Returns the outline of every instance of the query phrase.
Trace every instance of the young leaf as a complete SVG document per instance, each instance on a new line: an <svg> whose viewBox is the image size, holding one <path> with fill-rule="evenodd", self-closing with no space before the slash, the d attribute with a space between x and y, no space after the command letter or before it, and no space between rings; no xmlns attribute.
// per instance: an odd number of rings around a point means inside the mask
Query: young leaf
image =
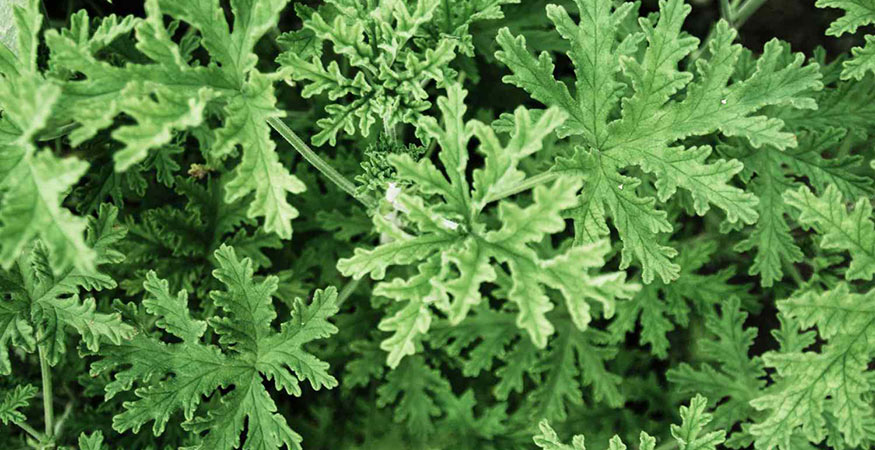
<svg viewBox="0 0 875 450"><path fill-rule="evenodd" d="M335 60L324 66L321 52L310 55L299 53L295 47L281 54L277 60L291 79L305 84L301 94L307 99L326 92L331 103L325 108L328 116L317 121L320 132L311 137L314 145L335 144L339 132L352 136L357 131L364 137L369 137L373 124L380 123L387 134L394 135L396 126L403 123L416 124L431 104L424 88L431 83L442 85L456 76L448 64L454 59L459 40L452 33L463 33L468 25L460 24L454 29L442 29L433 40L417 38L429 26L448 26L454 20L439 5L439 0L399 1L368 3L345 0L327 1L333 8L323 7L306 17L301 32L307 32L320 41L330 43L335 53L345 58L344 70ZM487 9L494 15L499 5ZM338 101L347 96L353 99L349 102ZM462 12L454 5L453 12ZM477 18L465 15L470 21Z"/></svg>
<svg viewBox="0 0 875 450"><path fill-rule="evenodd" d="M422 262L419 275L405 280L399 279L378 284L375 293L412 303L381 323L381 328L396 333L382 344L390 352L388 364L395 367L402 356L415 352L415 340L427 331L430 320L429 306L434 306L446 313L452 325L460 323L472 308L482 303L481 286L496 279L501 264L507 264L512 282L507 298L518 310L517 325L526 330L537 347L543 348L554 329L545 314L554 308L543 287L555 288L562 294L575 325L583 331L591 320L590 301L600 303L606 317L612 315L615 298L628 298L639 286L625 282L625 273L617 272L594 276L590 271L602 266L609 246L603 241L563 251L551 259L543 259L532 245L565 228L559 212L574 205L578 184L561 177L551 185L534 187L532 204L523 208L507 200L499 201L497 215L499 229L488 229L485 207L502 197L525 179L525 174L517 167L521 159L539 150L542 138L562 123L562 114L549 109L536 120L522 107L514 113L516 128L507 145L502 145L492 129L478 121L464 122L464 90L454 84L438 102L443 116L443 126L429 116L419 125L441 148L438 157L444 168L445 175L429 160L413 161L407 154L390 158L400 178L418 187L421 197L400 193L390 195L396 212L417 230L411 235L388 217L375 215L376 229L390 237L390 241L371 250L357 249L352 257L340 260L337 267L345 275L359 278L367 274L378 280L384 278L387 267ZM474 170L472 184L464 177L469 158L467 146L471 136L476 136L485 159L483 168ZM423 198L436 198L428 207Z"/></svg>

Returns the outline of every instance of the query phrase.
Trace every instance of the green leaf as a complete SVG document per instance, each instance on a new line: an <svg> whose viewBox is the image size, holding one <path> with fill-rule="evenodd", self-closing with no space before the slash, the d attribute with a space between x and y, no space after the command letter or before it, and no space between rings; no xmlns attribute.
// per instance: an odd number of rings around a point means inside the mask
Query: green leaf
<svg viewBox="0 0 875 450"><path fill-rule="evenodd" d="M682 425L671 425L671 434L678 443L679 450L716 450L718 445L725 441L725 431L703 432L711 420L712 415L705 412L708 403L707 399L700 395L696 395L690 402L690 406L681 406L680 413L682 421Z"/></svg>
<svg viewBox="0 0 875 450"><path fill-rule="evenodd" d="M874 74L859 80L839 81L840 61L829 64L821 63L821 70L824 75L835 82L829 83L825 77L824 83L826 87L814 96L818 106L816 110L795 109L783 107L777 111L778 116L792 128L810 130L816 132L823 132L833 128L840 127L848 130L848 135L865 137L875 132L875 93L870 88ZM820 54L818 59L825 59L825 54Z"/></svg>
<svg viewBox="0 0 875 450"><path fill-rule="evenodd" d="M179 292L175 297L169 291L168 281L159 279L155 273L150 271L147 275L144 285L144 290L153 296L143 300L143 305L150 313L161 318L154 323L157 327L161 328L186 342L195 342L202 337L206 329L207 325L204 321L192 319L189 312L187 294L184 290Z"/></svg>
<svg viewBox="0 0 875 450"><path fill-rule="evenodd" d="M622 405L625 400L621 387L621 377L609 370L609 363L618 356L617 348L609 343L609 335L591 327L581 332L567 315L554 314L557 331L545 350L538 349L531 341L523 336L524 331L517 327L513 313L494 311L482 305L474 314L457 326L451 326L444 321L438 323L436 329L429 335L428 347L438 349L444 349L449 356L462 362L462 373L469 377L481 376L485 373L494 374L497 380L491 390L498 400L507 401L513 392L524 393L527 398L520 413L524 416L544 417L551 420L564 420L583 403L585 388L590 388L596 403L603 403L612 407Z"/></svg>
<svg viewBox="0 0 875 450"><path fill-rule="evenodd" d="M767 413L765 417L749 429L756 438L757 448L771 448L790 449L792 435L799 430L812 443L821 442L827 433L827 413L835 418L837 431L848 445L867 447L873 441L871 431L875 423L869 398L871 374L867 368L875 350L872 345L875 329L875 291L854 295L846 283L840 283L837 287L822 293L808 292L777 302L781 317L793 320L798 331L815 326L819 337L826 343L813 349L785 348L778 352L768 352L763 357L766 366L775 369L774 383L758 398L751 402L752 407Z"/></svg>
<svg viewBox="0 0 875 450"><path fill-rule="evenodd" d="M325 338L338 331L327 319L337 312L335 289L317 290L309 304L297 298L291 306L290 316L276 331L272 324L277 315L272 303L279 280L273 276L255 282L252 260L238 259L232 247L222 246L215 254L217 269L212 273L227 289L222 291L212 291L210 297L223 313L204 322L192 318L187 309L187 295L184 291L175 296L169 293L167 282L150 273L144 286L147 296L143 303L146 312L157 317L156 326L182 341L175 343L164 342L159 331L142 330L130 342L101 350L102 359L92 365L92 374L115 372L114 380L106 385L107 399L129 389L136 380L139 386L135 391L138 400L124 403L125 411L115 416L113 426L117 431L138 430L149 421L154 421L152 429L156 436L162 434L172 412L182 410L185 417L184 428L200 436L199 443L193 448L216 449L273 449L283 447L300 449L301 437L289 427L264 383L272 380L277 390L296 396L303 394L298 382L307 380L314 389L335 387L338 381L328 373L328 365L302 348L310 341ZM197 413L204 396L213 396L215 408ZM203 339L207 327L219 336L217 345ZM247 429L245 440L240 444L245 424ZM234 389L217 391L230 386Z"/></svg>
<svg viewBox="0 0 875 450"><path fill-rule="evenodd" d="M379 405L386 405L398 403L394 410L394 418L396 422L404 422L412 435L425 435L434 430L434 421L441 411L436 402L452 394L451 385L441 376L440 372L429 367L421 357L405 358L396 369L389 372L386 383L380 386L377 391L378 396L377 401Z"/></svg>
<svg viewBox="0 0 875 450"><path fill-rule="evenodd" d="M840 36L846 33L852 34L856 32L859 27L864 27L871 24L875 24L875 1L869 0L817 0L816 6L820 8L835 8L844 10L845 14L833 22L825 33L830 36ZM875 35L867 35L865 38L866 42L864 46L852 49L853 57L843 63L842 79L861 79L869 72L875 73Z"/></svg>
<svg viewBox="0 0 875 450"><path fill-rule="evenodd" d="M825 249L837 249L850 252L851 261L845 276L849 280L871 280L875 272L875 249L872 244L875 240L875 224L872 219L872 207L868 197L859 198L852 211L848 210L840 192L834 185L830 185L820 197L815 196L808 187L802 187L796 191L789 191L784 196L785 202L801 212L798 220L802 225L812 228L822 236L820 246Z"/></svg>
<svg viewBox="0 0 875 450"><path fill-rule="evenodd" d="M630 297L640 286L626 282L624 273L591 274L602 266L609 248L603 241L587 246L556 251L552 259L542 258L533 246L565 227L560 212L574 205L578 184L561 177L548 186L538 185L532 191L532 202L525 208L506 200L498 201L497 218L500 228L487 227L488 206L512 192L527 176L518 166L523 158L540 150L542 139L562 123L563 115L548 110L536 120L522 107L514 113L516 128L507 144L502 144L491 128L477 121L464 122L465 91L455 84L438 103L443 115L443 124L430 117L424 118L419 127L440 145L438 157L444 168L443 173L429 160L414 161L406 154L389 157L400 179L418 187L420 196L404 193L387 193L394 211L375 215L374 222L377 230L386 236L385 243L371 250L357 249L352 257L340 260L336 266L344 275L359 278L367 274L380 281L390 266L424 262L417 276L378 284L375 293L411 303L381 323L381 329L396 333L382 344L389 353L389 365L395 367L402 356L414 353L418 336L426 333L430 322L429 306L433 306L447 314L451 324L460 324L471 309L482 303L481 286L496 279L503 263L509 268L512 282L507 297L518 311L517 326L526 330L537 347L544 348L554 329L545 314L554 308L544 288L549 287L560 292L577 327L583 331L591 320L590 302L601 303L603 316L612 316L614 299ZM483 167L473 170L473 184L464 175L469 162L468 141L475 135L485 158ZM412 233L402 229L405 220L410 226Z"/></svg>
<svg viewBox="0 0 875 450"><path fill-rule="evenodd" d="M678 448L682 450L716 450L718 445L724 442L724 431L718 431L703 433L704 428L709 424L712 416L704 411L707 405L707 399L697 394L690 402L689 406L681 406L680 413L682 421L681 425L671 425L671 434L675 441ZM575 435L570 446L562 442L546 420L542 420L539 424L540 433L534 436L534 443L543 450L586 450L584 435ZM645 432L641 432L638 449L643 450L654 450L656 446L656 440ZM626 446L616 434L609 442L609 450L626 450Z"/></svg>
<svg viewBox="0 0 875 450"><path fill-rule="evenodd" d="M0 43L0 72L10 78L20 75L28 76L37 73L37 62L38 33L42 24L43 18L39 10L40 4L38 0L17 0L4 3L2 26L3 39Z"/></svg>
<svg viewBox="0 0 875 450"><path fill-rule="evenodd" d="M30 400L37 395L38 389L32 385L26 384L24 385L17 385L12 389L4 393L0 406L0 421L5 425L12 423L22 423L26 421L25 415L19 410L28 406Z"/></svg>
<svg viewBox="0 0 875 450"><path fill-rule="evenodd" d="M612 342L621 343L628 339L630 333L639 334L640 344L650 344L652 354L659 358L667 358L671 346L668 334L678 326L685 327L689 325L689 317L692 311L710 310L715 305L725 302L727 298L739 297L747 298L748 285L729 283L735 274L734 268L729 267L714 273L707 273L703 267L718 254L718 246L716 242L705 242L698 239L684 242L679 246L681 250L678 260L682 268L679 278L667 284L657 280L641 289L630 301L618 303L616 316L608 326L608 330L613 336ZM638 326L640 322L640 334Z"/></svg>
<svg viewBox="0 0 875 450"><path fill-rule="evenodd" d="M545 419L539 422L539 427L540 433L534 436L533 440L538 447L544 450L586 450L585 442L585 438L581 435L574 436L571 446L562 443L555 431L550 426L548 421Z"/></svg>
<svg viewBox="0 0 875 450"><path fill-rule="evenodd" d="M9 343L29 352L34 350L35 339L39 338L48 355L49 363L56 365L66 350L67 328L75 329L89 350L94 352L107 342L118 344L132 336L135 330L123 321L118 313L107 314L98 311L96 302L93 298L79 299L80 290L100 290L116 288L116 282L99 268L84 270L71 267L63 271L54 271L50 262L52 250L40 242L21 254L12 270L2 272L3 283L6 291L0 304L0 372L8 374L10 370L8 348ZM95 262L97 266L120 263L125 258L115 248L116 243L124 237L126 231L116 225L117 208L103 204L97 217L89 219L87 238L87 244L96 254Z"/></svg>
<svg viewBox="0 0 875 450"><path fill-rule="evenodd" d="M89 434L85 434L84 432L79 435L78 441L79 449L82 450L102 450L105 448L104 443L104 439L103 435L101 431L96 431Z"/></svg>
<svg viewBox="0 0 875 450"><path fill-rule="evenodd" d="M257 60L254 50L255 42L275 25L286 1L252 0L230 2L235 21L231 32L218 1L202 0L182 6L175 2L150 0L146 4L147 18L136 23L137 49L148 58L148 63L131 63L118 67L97 59L94 42L104 42L110 28L116 34L130 25L101 25L89 40L76 39L75 30L59 33L53 30L46 33L52 64L58 69L84 76L58 80L66 97L58 115L82 125L70 135L74 145L90 139L99 131L112 125L114 117L124 114L134 119L134 123L117 128L111 135L126 146L114 154L116 170L123 171L144 160L153 151L167 144L180 132L197 132L208 135L211 145L204 145L201 152L211 165L216 166L242 149L242 155L233 172L236 177L226 185L226 201L232 202L255 193L246 215L251 218L264 217L264 229L288 240L292 233L291 222L299 212L288 203L287 195L302 193L306 187L280 162L266 120L284 115L276 107L273 83L278 75L261 73L255 68ZM184 56L186 40L176 43L171 37L178 23L165 26L165 14L187 22L202 35L200 43L212 59L212 64L202 66ZM76 25L80 34L89 35L84 16ZM217 128L209 128L211 117L223 124Z"/></svg>
<svg viewBox="0 0 875 450"><path fill-rule="evenodd" d="M226 186L226 201L230 203L242 198L254 191L255 197L247 212L248 217L265 217L264 227L266 231L275 233L285 239L290 238L292 233L291 221L299 215L298 211L287 202L286 197L288 193L301 193L305 191L305 185L282 165L275 150L275 144L270 138L270 130L265 121L271 117L280 117L280 113L274 110L275 101L269 78L253 73L246 88L245 97L238 97L225 108L232 114L225 126L219 133L218 147L232 147L238 143L244 146L243 158L234 173L234 177Z"/></svg>
<svg viewBox="0 0 875 450"><path fill-rule="evenodd" d="M327 115L316 122L320 131L311 137L313 145L336 144L338 134L369 136L375 123L381 124L384 132L393 136L399 124L417 124L431 104L425 89L432 83L441 86L456 76L449 64L456 58L456 49L465 43L456 35L465 34L468 24L460 24L452 29L444 28L426 38L421 37L431 27L447 25L455 19L448 18L446 12L438 12L439 0L417 0L413 2L385 2L378 5L352 2L330 2L333 8L322 7L303 16L303 29L293 35L317 40L319 49L327 42L344 61L343 70L336 60L323 65L321 52L307 51L301 53L296 45L276 58L284 73L292 80L303 84L302 96L308 98L325 93L331 102L325 108ZM459 13L470 22L495 16L500 4L486 9L486 16L467 15L460 8L468 5L454 5L452 14Z"/></svg>
<svg viewBox="0 0 875 450"><path fill-rule="evenodd" d="M74 158L58 159L47 150L36 153L31 149L13 156L19 159L10 167L0 167L4 202L0 212L0 243L2 247L0 258L3 267L8 269L27 245L39 238L50 250L51 258L50 263L55 270L64 270L73 266L89 271L94 265L94 252L86 246L82 235L85 228L85 220L72 214L61 205L64 196L84 173L89 165Z"/></svg>
<svg viewBox="0 0 875 450"><path fill-rule="evenodd" d="M744 422L754 414L749 402L761 394L766 383L763 379L765 372L761 358L757 356L750 357L749 353L757 334L757 328L743 326L748 314L740 310L740 303L737 297L732 297L721 309L719 314L714 310L708 310L705 319L705 325L708 332L707 339L700 340L698 347L703 363L696 367L683 363L667 372L667 378L684 393L691 394L697 391L707 395L716 407L713 412L714 425L722 429L732 429L737 423Z"/></svg>
<svg viewBox="0 0 875 450"><path fill-rule="evenodd" d="M112 133L113 137L124 144L124 148L114 154L117 171L124 171L147 158L149 149L156 149L170 142L175 130L182 130L200 125L204 119L203 114L208 102L213 98L217 97L217 93L207 88L200 88L195 96L168 89L158 84L130 82L120 93L121 98L120 109L136 120L136 125L121 126Z"/></svg>
<svg viewBox="0 0 875 450"><path fill-rule="evenodd" d="M731 180L743 167L738 161L710 160L711 147L679 145L683 139L717 133L746 138L756 149L768 144L783 149L797 144L791 134L781 131L783 121L755 114L767 105L787 104L797 108L816 108L807 91L822 87L816 65L803 66L803 55L787 60L778 41L768 42L753 74L743 81L728 83L743 48L732 43L737 33L724 22L718 23L709 44L709 57L697 60L695 74L678 70L678 63L695 49L699 40L680 31L691 8L680 0L661 0L659 20L640 19L640 29L623 36L619 27L632 8L630 3L617 7L595 0L576 0L581 22L576 25L562 6L548 6L548 15L570 46L567 54L575 67L575 93L553 77L553 61L545 51L536 60L527 50L523 36L514 37L507 28L499 30L497 58L512 70L504 81L518 86L549 107L562 109L570 118L558 132L559 137L578 135L580 143L571 157L558 160L555 171L586 181L579 205L571 211L578 242L593 241L609 233L605 218L610 215L624 243L621 268L627 267L634 259L642 262L644 283L650 283L657 274L666 283L678 277L679 267L671 261L677 251L659 244L658 234L673 230L664 213L656 208L656 200L666 202L682 187L692 195L694 211L703 216L713 204L723 211L729 223L755 223L757 198L732 185ZM657 198L639 197L640 181L620 173L633 164L656 177ZM643 52L637 50L642 37L647 41ZM685 88L686 97L675 95Z"/></svg>
<svg viewBox="0 0 875 450"><path fill-rule="evenodd" d="M225 184L230 175L212 178L203 184L191 179L176 178L174 183L176 192L186 200L184 210L167 206L145 210L138 219L128 218L129 237L125 242L124 251L130 264L125 266L125 279L121 285L130 295L142 292L142 281L148 268L155 271L161 278L167 279L172 290L185 289L199 295L209 289L199 281L209 277L212 266L210 262L216 249L224 243L232 247L242 256L251 258L258 268L269 267L272 263L263 252L265 248L279 248L282 242L276 235L267 233L260 229L253 231L243 228L244 223L252 223L247 218L247 203L244 198L229 204L224 201Z"/></svg>
<svg viewBox="0 0 875 450"><path fill-rule="evenodd" d="M20 7L23 2L22 0L13 0L15 1L4 2L0 7L0 44L6 48L11 55L4 52L3 56L0 60L2 60L9 56L15 57L18 52L18 27L16 23L15 11L16 7Z"/></svg>
<svg viewBox="0 0 875 450"><path fill-rule="evenodd" d="M0 123L0 152L4 156L0 165L0 192L3 200L0 206L0 266L7 270L26 246L39 239L51 249L53 270L62 271L73 265L82 270L94 269L94 254L84 243L85 220L74 216L61 205L71 186L77 182L89 165L74 157L58 158L48 150L40 150L32 143L38 132L48 125L54 106L61 96L61 89L46 80L37 70L36 61L37 34L42 22L37 0L29 0L20 7L14 7L17 38L17 56L4 47L0 47L0 82L0 109L4 113Z"/></svg>

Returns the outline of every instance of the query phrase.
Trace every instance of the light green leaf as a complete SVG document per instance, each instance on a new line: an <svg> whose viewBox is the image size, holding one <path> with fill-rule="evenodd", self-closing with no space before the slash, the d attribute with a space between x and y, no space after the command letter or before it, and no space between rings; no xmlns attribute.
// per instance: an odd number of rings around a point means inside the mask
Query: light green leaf
<svg viewBox="0 0 875 450"><path fill-rule="evenodd" d="M820 8L838 8L844 10L845 14L833 22L825 33L830 36L840 36L846 33L852 34L856 32L859 27L864 27L871 24L875 24L875 1L871 0L817 0L816 6ZM860 80L869 72L875 73L875 35L867 35L865 38L866 42L864 46L852 49L852 58L843 63L842 79L855 79Z"/></svg>
<svg viewBox="0 0 875 450"><path fill-rule="evenodd" d="M469 6L470 16L461 9L471 5L440 5L439 0L418 0L410 2L393 1L374 4L350 2L335 2L304 14L302 28L294 36L311 36L322 44L327 42L344 61L343 70L336 60L323 64L321 52L301 52L294 46L277 58L283 74L304 85L301 95L307 98L325 93L332 102L325 107L326 116L316 120L320 131L311 137L313 145L336 145L339 134L369 136L375 124L381 124L381 131L392 135L400 124L417 124L431 105L426 89L431 84L441 86L456 75L450 66L460 45L464 52L471 41L467 33L467 23L497 16L498 4L485 9L486 16L478 16ZM448 26L457 19L457 15L467 21L452 28L435 28L436 21Z"/></svg>
<svg viewBox="0 0 875 450"><path fill-rule="evenodd" d="M834 185L830 185L820 197L815 196L808 188L803 186L796 191L789 191L783 196L786 203L800 211L799 221L806 227L810 227L823 236L820 242L821 248L845 250L850 253L851 261L845 276L849 280L871 280L875 272L875 225L872 218L872 207L868 197L859 198L852 211L848 210L840 192Z"/></svg>
<svg viewBox="0 0 875 450"><path fill-rule="evenodd" d="M555 171L586 181L579 205L568 212L574 220L577 243L591 242L609 234L606 218L610 215L624 244L621 268L627 267L635 259L642 263L644 283L650 283L657 274L666 283L678 277L679 267L671 261L677 251L659 244L658 234L673 231L663 212L656 208L656 199L662 204L674 196L680 186L692 195L695 214L705 215L712 205L722 209L728 222L753 224L758 218L756 197L734 186L732 180L744 167L737 161L713 160L709 146L687 148L679 142L687 138L718 133L746 138L756 149L769 144L784 149L797 144L792 134L782 131L783 121L755 114L768 105L785 104L797 108L816 108L809 91L821 88L816 64L803 66L803 55L786 58L784 47L776 41L768 43L752 74L746 80L729 83L742 49L733 43L737 34L726 22L718 22L709 41L708 56L697 60L694 73L681 71L677 66L698 46L698 39L680 31L691 7L680 0L661 0L659 19L641 18L638 29L622 35L620 25L632 9L631 4L620 6L596 0L576 0L581 19L576 25L562 6L548 6L547 15L570 45L567 54L575 68L575 88L572 94L565 83L554 78L552 58L545 52L536 60L526 49L524 37L514 37L506 28L499 31L497 40L501 49L495 56L513 72L504 80L523 89L545 105L562 110L570 117L557 133L559 137L579 135L580 143L571 157L558 159ZM657 199L639 197L640 180L620 174L633 164L656 176ZM639 51L642 36L646 43L643 51ZM675 95L685 89L685 96Z"/></svg>
<svg viewBox="0 0 875 450"><path fill-rule="evenodd" d="M810 327L816 327L818 334L826 343L811 350L784 348L778 352L768 352L763 356L766 366L776 369L775 383L768 388L763 395L751 402L752 407L766 412L766 416L749 429L756 438L757 448L778 448L784 450L794 448L791 444L791 437L799 430L812 444L822 441L827 432L827 413L835 417L837 431L849 445L867 447L871 440L871 430L875 422L869 398L871 374L868 365L875 351L872 344L875 340L875 291L854 295L846 283L840 283L836 288L822 293L808 292L777 302L781 317L793 320L798 333Z"/></svg>
<svg viewBox="0 0 875 450"><path fill-rule="evenodd" d="M681 406L680 413L682 421L681 425L671 425L671 434L680 450L716 450L718 445L724 442L724 431L718 431L707 433L701 432L711 419L711 415L704 411L708 400L699 395L693 398L688 406ZM534 443L543 450L586 450L584 435L573 436L572 445L564 444L546 420L542 420L539 424L540 433L534 436ZM640 433L638 450L654 450L656 446L656 440L644 432ZM609 450L627 450L626 446L616 434L609 442Z"/></svg>
<svg viewBox="0 0 875 450"><path fill-rule="evenodd" d="M453 84L437 103L443 115L442 124L432 117L423 118L419 128L438 143L442 172L427 158L415 163L408 154L390 156L389 160L396 168L398 178L418 188L421 198L408 193L393 194L390 200L393 211L375 215L374 224L385 242L371 250L356 249L352 257L339 260L337 267L344 275L359 278L369 273L373 279L381 280L390 266L427 262L414 277L378 284L375 292L412 303L381 323L381 329L396 333L382 344L390 352L389 365L395 366L402 356L415 353L415 342L429 329L430 304L443 311L453 326L461 323L471 310L482 303L481 286L498 278L505 264L509 268L510 284L507 298L517 311L517 326L526 330L537 347L544 348L554 328L545 315L555 307L548 297L545 286L560 291L579 329L585 329L591 319L590 302L601 304L601 314L610 317L615 299L630 297L640 286L626 282L624 273L595 274L603 265L609 247L603 242L583 248L556 250L550 259L542 258L534 245L565 228L561 212L575 205L579 184L561 176L549 185L539 185L532 189L532 202L524 208L506 199L527 176L518 166L523 158L541 149L541 139L562 123L563 115L551 109L535 119L522 107L515 112L516 127L507 144L503 144L492 129L477 121L465 122L465 91ZM477 137L485 160L483 167L473 170L473 184L465 174L470 160L468 146L473 135ZM488 207L497 201L497 228L487 227Z"/></svg>

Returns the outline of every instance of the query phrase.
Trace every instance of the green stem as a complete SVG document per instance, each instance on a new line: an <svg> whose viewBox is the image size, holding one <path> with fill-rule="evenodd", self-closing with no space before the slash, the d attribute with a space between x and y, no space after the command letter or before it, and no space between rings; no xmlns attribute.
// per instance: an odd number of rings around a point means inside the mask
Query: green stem
<svg viewBox="0 0 875 450"><path fill-rule="evenodd" d="M54 426L53 393L52 388L51 369L48 362L43 345L39 345L38 349L42 380L45 432L46 438L50 443L54 436Z"/></svg>
<svg viewBox="0 0 875 450"><path fill-rule="evenodd" d="M769 0L747 0L735 9L725 0L720 0L720 4L721 16L729 22L729 24L737 30L741 28L748 19L761 7ZM697 50L690 55L689 60L689 67L693 67L693 65L702 55L708 48L713 37L713 28Z"/></svg>
<svg viewBox="0 0 875 450"><path fill-rule="evenodd" d="M797 267L793 263L784 261L784 267L786 271L792 278L799 288L805 285L805 282L800 273Z"/></svg>
<svg viewBox="0 0 875 450"><path fill-rule="evenodd" d="M362 278L353 278L345 285L338 295L336 304L339 309L343 304L351 295L356 289L361 282Z"/></svg>
<svg viewBox="0 0 875 450"><path fill-rule="evenodd" d="M59 437L62 433L65 423L73 410L74 403L71 401L65 405L64 411L59 419L56 423L54 429L54 435Z"/></svg>
<svg viewBox="0 0 875 450"><path fill-rule="evenodd" d="M105 16L106 15L102 7L93 0L85 0L86 3L94 9L98 16L99 17Z"/></svg>
<svg viewBox="0 0 875 450"><path fill-rule="evenodd" d="M39 441L42 442L44 439L43 435L35 429L26 423L22 422L13 421L13 423L29 434L30 436Z"/></svg>
<svg viewBox="0 0 875 450"><path fill-rule="evenodd" d="M42 14L46 22L52 21L51 20L49 16L48 11L45 5L45 1L41 0L40 3L41 14Z"/></svg>
<svg viewBox="0 0 875 450"><path fill-rule="evenodd" d="M736 28L740 28L757 10L765 4L769 0L747 0L736 9L734 16L735 24Z"/></svg>
<svg viewBox="0 0 875 450"><path fill-rule="evenodd" d="M504 191L498 192L488 196L483 203L485 204L503 199L525 191L531 189L536 186L553 180L559 177L559 173L548 171L528 178L515 186Z"/></svg>
<svg viewBox="0 0 875 450"><path fill-rule="evenodd" d="M719 0L720 12L722 18L728 22L731 27L735 26L734 25L734 19L731 6L729 0Z"/></svg>
<svg viewBox="0 0 875 450"><path fill-rule="evenodd" d="M355 185L347 179L329 164L321 158L292 130L282 121L278 118L272 117L266 121L275 130L302 156L312 165L344 191L362 203L366 208L371 209L377 205L371 198L358 195L356 192Z"/></svg>
<svg viewBox="0 0 875 450"><path fill-rule="evenodd" d="M50 141L55 140L68 134L79 126L78 124L72 122L67 124L66 124L50 130L46 130L39 134L36 139L39 141Z"/></svg>

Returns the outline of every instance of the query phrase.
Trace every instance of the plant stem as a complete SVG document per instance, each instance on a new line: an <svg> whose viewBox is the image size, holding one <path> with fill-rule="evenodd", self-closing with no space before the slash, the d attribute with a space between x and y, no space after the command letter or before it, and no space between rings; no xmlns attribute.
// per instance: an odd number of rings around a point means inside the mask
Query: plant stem
<svg viewBox="0 0 875 450"><path fill-rule="evenodd" d="M93 8L96 13L101 17L106 15L102 7L93 0L85 0L86 3Z"/></svg>
<svg viewBox="0 0 875 450"><path fill-rule="evenodd" d="M51 370L45 352L43 345L39 345L38 350L42 379L45 433L45 438L49 441L53 440L54 432L54 426L53 393L52 389Z"/></svg>
<svg viewBox="0 0 875 450"><path fill-rule="evenodd" d="M362 203L366 208L371 209L376 206L375 202L370 198L358 195L355 189L355 185L347 179L329 164L321 158L292 130L282 121L278 118L272 117L266 121L275 130L302 156L312 165L344 191Z"/></svg>
<svg viewBox="0 0 875 450"><path fill-rule="evenodd" d="M35 429L26 423L22 422L13 421L13 423L29 434L33 438L41 442L45 439L44 438L41 433L40 433Z"/></svg>
<svg viewBox="0 0 875 450"><path fill-rule="evenodd" d="M553 180L559 177L559 173L548 171L530 177L512 188L490 195L484 200L484 204L503 199L530 189L536 186Z"/></svg>
<svg viewBox="0 0 875 450"><path fill-rule="evenodd" d="M783 264L786 271L793 279L797 286L801 287L805 285L805 281L802 277L797 267L792 263L785 261Z"/></svg>
<svg viewBox="0 0 875 450"><path fill-rule="evenodd" d="M74 402L70 400L65 406L64 411L61 416L55 424L54 431L54 436L60 436L66 421L72 412L73 410Z"/></svg>
<svg viewBox="0 0 875 450"><path fill-rule="evenodd" d="M42 0L40 2L41 15L42 14L46 22L50 22L51 20L49 16L48 11L46 7L45 2L46 1Z"/></svg>
<svg viewBox="0 0 875 450"><path fill-rule="evenodd" d="M767 0L747 0L736 9L734 16L735 24L736 28L740 28L755 12L767 2Z"/></svg>
<svg viewBox="0 0 875 450"><path fill-rule="evenodd" d="M734 16L732 12L732 8L730 4L729 0L719 0L720 11L721 17L729 23L730 27L734 27Z"/></svg>
<svg viewBox="0 0 875 450"><path fill-rule="evenodd" d="M343 304L351 295L355 291L362 279L361 277L357 279L353 278L344 286L338 295L336 304L339 309Z"/></svg>
<svg viewBox="0 0 875 450"><path fill-rule="evenodd" d="M747 0L736 8L734 8L725 0L720 0L720 5L721 15L731 26L737 30L741 28L748 19L761 7L769 0ZM713 28L707 36L698 49L689 56L689 66L692 67L696 60L698 60L707 49L713 37Z"/></svg>
<svg viewBox="0 0 875 450"><path fill-rule="evenodd" d="M669 450L673 449L677 446L677 442L673 440L664 443L657 447L656 450Z"/></svg>

